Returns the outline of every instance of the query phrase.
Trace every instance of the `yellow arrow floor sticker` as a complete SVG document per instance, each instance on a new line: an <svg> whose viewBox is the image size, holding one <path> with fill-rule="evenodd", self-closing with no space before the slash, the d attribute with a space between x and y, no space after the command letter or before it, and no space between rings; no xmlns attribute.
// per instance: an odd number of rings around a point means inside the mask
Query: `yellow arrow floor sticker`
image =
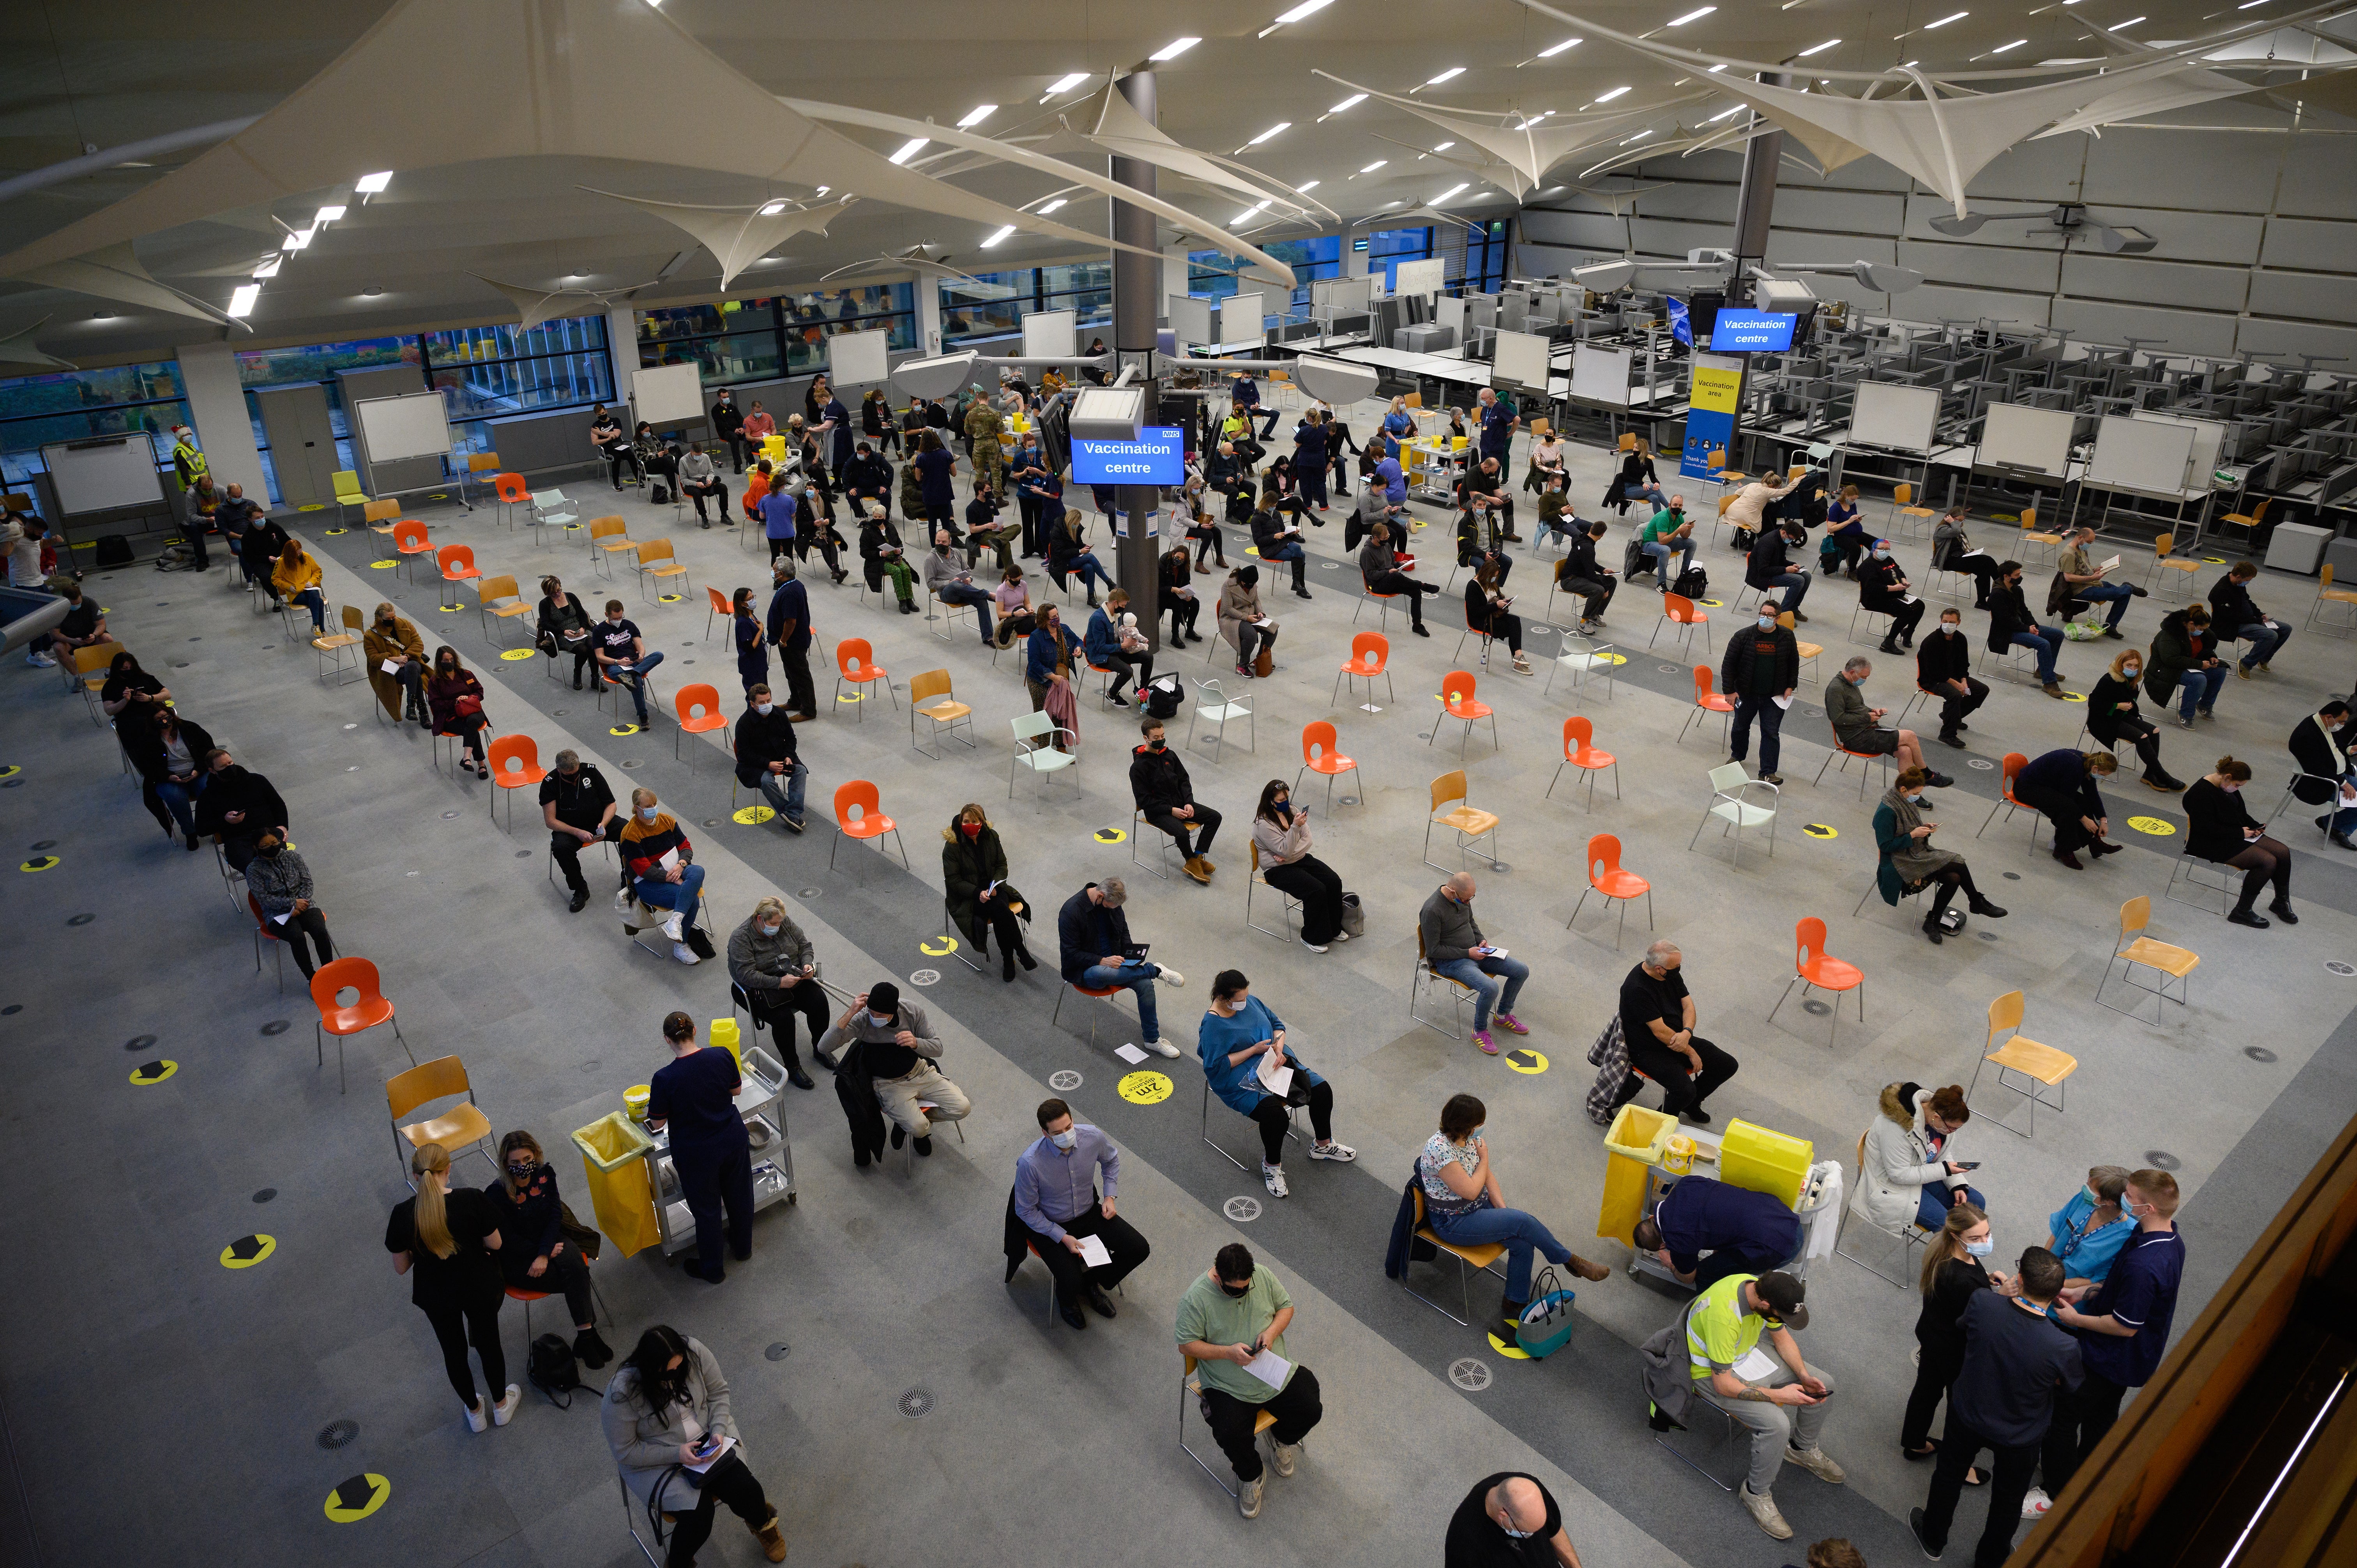
<svg viewBox="0 0 2357 1568"><path fill-rule="evenodd" d="M172 1077L177 1070L178 1065L175 1061L161 1059L141 1065L128 1077L131 1084L143 1086L159 1083Z"/></svg>
<svg viewBox="0 0 2357 1568"><path fill-rule="evenodd" d="M955 937L945 934L936 938L921 940L920 944L920 951L927 956L937 957L949 956L956 951L960 944Z"/></svg>
<svg viewBox="0 0 2357 1568"><path fill-rule="evenodd" d="M44 872L56 866L59 863L59 856L44 854L32 857L19 864L19 871L26 873L36 873Z"/></svg>
<svg viewBox="0 0 2357 1568"><path fill-rule="evenodd" d="M1095 831L1092 837L1095 842L1106 844L1121 843L1127 836L1125 830L1108 826Z"/></svg>
<svg viewBox="0 0 2357 1568"><path fill-rule="evenodd" d="M1537 1075L1545 1072L1549 1065L1548 1059L1544 1054L1533 1049L1522 1048L1508 1051L1504 1055L1505 1063L1515 1071L1527 1075Z"/></svg>
<svg viewBox="0 0 2357 1568"><path fill-rule="evenodd" d="M1498 1354L1509 1359L1531 1359L1529 1353L1516 1347L1509 1346L1494 1334L1491 1334L1487 1336L1490 1347Z"/></svg>
<svg viewBox="0 0 2357 1568"><path fill-rule="evenodd" d="M1822 840L1829 840L1838 836L1838 831L1830 825L1819 823L1803 824L1803 831L1804 835Z"/></svg>
<svg viewBox="0 0 2357 1568"><path fill-rule="evenodd" d="M367 1518L381 1508L389 1498L391 1489L389 1479L379 1474L366 1473L354 1476L339 1484L326 1499L324 1512L330 1521L339 1523L355 1522Z"/></svg>
<svg viewBox="0 0 2357 1568"><path fill-rule="evenodd" d="M1150 1070L1138 1070L1124 1076L1119 1081L1117 1090L1121 1098L1137 1104L1159 1103L1171 1096L1174 1087L1172 1079L1163 1073Z"/></svg>
<svg viewBox="0 0 2357 1568"><path fill-rule="evenodd" d="M248 1268L268 1258L274 1251L274 1237L256 1234L242 1237L225 1247L221 1254L221 1262L224 1267L231 1269Z"/></svg>
<svg viewBox="0 0 2357 1568"><path fill-rule="evenodd" d="M625 724L610 727L608 732L611 736L626 736L640 733L640 726L634 725Z"/></svg>
<svg viewBox="0 0 2357 1568"><path fill-rule="evenodd" d="M2174 836L2178 831L2173 824L2165 820L2148 816L2133 816L2127 819L2127 825L2137 832L2155 836Z"/></svg>

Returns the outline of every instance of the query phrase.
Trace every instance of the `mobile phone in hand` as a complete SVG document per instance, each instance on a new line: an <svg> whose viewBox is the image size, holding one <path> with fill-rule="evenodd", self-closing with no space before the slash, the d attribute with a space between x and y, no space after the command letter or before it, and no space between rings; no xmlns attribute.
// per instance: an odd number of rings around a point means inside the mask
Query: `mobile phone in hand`
<svg viewBox="0 0 2357 1568"><path fill-rule="evenodd" d="M1959 1173L1968 1172L1979 1169L1982 1162L1976 1161L1970 1162L1953 1162L1956 1169Z"/></svg>

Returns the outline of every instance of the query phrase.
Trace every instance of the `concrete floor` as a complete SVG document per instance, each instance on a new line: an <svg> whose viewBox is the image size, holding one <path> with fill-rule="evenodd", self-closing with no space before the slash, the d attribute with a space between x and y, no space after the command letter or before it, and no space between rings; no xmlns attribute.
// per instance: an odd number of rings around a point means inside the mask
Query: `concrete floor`
<svg viewBox="0 0 2357 1568"><path fill-rule="evenodd" d="M1521 1007L1547 1069L1523 1075L1407 1017L1415 910L1439 875L1418 861L1428 781L1457 765L1454 725L1426 742L1455 636L1393 637L1398 698L1372 714L1330 696L1357 596L1336 510L1312 538L1311 603L1263 585L1284 629L1277 674L1249 688L1270 733L1187 749L1199 792L1227 814L1212 886L1157 879L1091 835L1127 825L1132 716L1084 704L1081 767L1007 791L1008 720L1029 708L1014 665L813 578L820 640L865 636L895 682L945 667L976 713L977 749L921 757L890 700L845 705L804 732L814 825L842 781L877 780L909 860L730 822L726 758L710 737L613 734L589 697L488 650L478 624L371 563L376 536L314 513L290 524L323 554L331 602L386 597L479 665L494 722L655 789L694 835L722 932L770 891L790 900L839 985L899 976L947 1029L945 1069L977 1108L929 1163L855 1173L831 1096L787 1094L802 1198L761 1216L754 1257L716 1291L642 1254L598 1265L619 1343L666 1320L711 1344L731 1379L748 1448L803 1563L1088 1558L1159 1563L1247 1549L1261 1562L1431 1563L1454 1503L1481 1474L1522 1467L1554 1487L1589 1564L1781 1564L1829 1533L1895 1563L1928 1476L1895 1455L1916 1298L1838 1259L1814 1265L1808 1352L1842 1381L1825 1444L1851 1473L1840 1489L1788 1470L1776 1493L1800 1538L1781 1547L1644 1432L1634 1348L1679 1303L1625 1273L1582 1290L1573 1342L1544 1363L1509 1362L1383 1277L1381 1256L1402 1179L1449 1092L1482 1094L1509 1195L1591 1254L1605 1157L1582 1112L1587 1049L1646 937L1577 903L1585 836L1609 831L1653 888L1655 929L1681 943L1706 1034L1743 1062L1712 1108L1803 1137L1848 1162L1885 1081L1968 1079L1994 996L2027 991L2029 1032L2081 1058L2066 1112L2018 1140L1977 1121L1964 1135L2006 1255L2033 1242L2088 1164L2176 1160L2192 1260L2182 1325L2356 1104L2351 982L2328 972L2357 931L2353 868L2287 812L2301 926L2253 933L2161 895L2178 839L2123 832L2135 852L2072 875L2030 848L2020 819L1975 839L1996 775L1941 748L1943 833L2010 915L1933 950L1905 916L1867 898L1873 788L1817 769L1826 733L1805 692L1789 722L1777 844L1686 848L1724 747L1686 719L1690 660L1648 649L1656 597L1628 587L1608 618L1627 657L1611 694L1518 679L1496 658L1480 690L1500 716L1466 746L1474 802L1503 816L1498 872L1476 863L1484 927L1537 969ZM309 1002L252 967L250 922L201 857L162 839L82 705L20 662L8 667L0 808L23 847L61 862L17 884L18 956L0 1012L20 1136L47 1113L83 1130L59 1156L15 1162L0 1235L27 1264L7 1271L0 1392L18 1486L0 1488L0 1534L30 1563L115 1558L168 1544L191 1562L615 1564L635 1562L589 1391L566 1413L532 1395L510 1428L469 1435L380 1242L382 1211L406 1193L375 1083L407 1061L389 1037L350 1047L351 1092L298 1058ZM631 947L601 900L576 917L544 877L545 835L490 818L492 787L436 772L422 732L376 724L366 686L321 684L307 650L224 583L138 567L93 579L117 635L168 678L179 703L282 790L340 949L377 961L417 1056L460 1055L494 1126L533 1128L577 1209L587 1195L565 1141L660 1064L659 1015L726 1012L723 966L682 967ZM1127 875L1133 928L1190 982L1162 995L1165 1033L1187 1048L1212 972L1243 967L1338 1093L1338 1134L1361 1151L1356 1168L1289 1161L1293 1197L1276 1204L1183 1123L1200 1090L1187 1058L1160 1104L1115 1096L1135 1015L1071 998L1054 1027L1053 908L1086 878ZM1328 1418L1259 1520L1243 1521L1174 1444L1173 1299L1227 1240L1250 1243L1297 1298L1294 1348L1324 1383ZM1049 1072L1083 1077L1068 1097L1125 1150L1125 1209L1156 1245L1118 1319L1077 1335L1044 1319L1040 1269L1000 1285L999 1214ZM1368 935L1321 956L1243 929L1245 824L1262 783L1297 771L1300 726L1324 717L1362 767L1329 815L1308 782L1318 852L1364 899ZM1041 970L1009 985L940 957L939 829L966 800L987 806L1040 918ZM708 680L735 712L734 659L704 631L704 586L767 585L755 552L587 479L574 494L676 544L693 585L674 606L616 589L667 659L656 691ZM2229 681L2214 722L2165 742L2181 777L2230 749L2255 764L2255 806L2273 808L2294 722L2351 682L2340 641L2303 631L2261 681ZM2202 953L2189 1007L2135 1023L2092 1002L2126 897L2155 896L2154 934ZM1814 913L1868 978L1865 1022L1783 1004L1792 919ZM424 511L489 573L559 571L594 604L606 593L583 553L445 505ZM2085 710L2001 679L1970 734L1975 761L2070 744ZM1571 712L1620 758L1620 798L1544 799ZM1849 585L1812 589L1820 685L1845 657ZM358 1471L390 1478L390 1501L355 1526L328 1523L322 1500ZM1709 546L1714 645L1733 623L1739 558ZM2173 803L2121 775L2113 810L2182 826ZM2313 583L2263 574L2257 598L2301 622ZM277 1240L257 1268L223 1271L221 1249L256 1230ZM1536 607L1553 555L1522 545L1515 585ZM2064 685L2083 692L2111 649L2066 649ZM753 1543L724 1520L705 1562L755 1562ZM1601 492L1606 454L1577 449L1572 494ZM1913 665L1878 670L1868 697L1902 706ZM1247 1131L1215 1107L1211 1135L1242 1150ZM180 1064L160 1085L125 1081L156 1057ZM1471 1356L1491 1380L1469 1392L1448 1373ZM921 1421L894 1411L908 1388L936 1398ZM314 1434L342 1419L359 1437L326 1452ZM2148 637L2164 606L2132 607L2130 637ZM1124 1519L1141 1504L1184 1538Z"/></svg>

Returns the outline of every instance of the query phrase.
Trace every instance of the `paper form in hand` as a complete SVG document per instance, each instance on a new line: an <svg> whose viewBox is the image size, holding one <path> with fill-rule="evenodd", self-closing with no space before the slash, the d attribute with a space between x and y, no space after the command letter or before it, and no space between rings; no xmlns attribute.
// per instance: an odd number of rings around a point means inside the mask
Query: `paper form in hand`
<svg viewBox="0 0 2357 1568"><path fill-rule="evenodd" d="M662 870L666 874L677 868L679 864L679 855L677 848L666 851L661 858L660 865Z"/></svg>
<svg viewBox="0 0 2357 1568"><path fill-rule="evenodd" d="M1115 1048L1115 1055L1122 1059L1134 1065L1145 1062L1147 1058L1147 1053L1133 1044L1125 1044Z"/></svg>
<svg viewBox="0 0 2357 1568"><path fill-rule="evenodd" d="M1260 1057L1257 1073L1259 1079L1271 1094L1282 1097L1287 1094L1293 1077L1293 1069L1285 1064L1280 1053L1267 1053Z"/></svg>
<svg viewBox="0 0 2357 1568"><path fill-rule="evenodd" d="M1292 1363L1270 1350L1264 1349L1243 1367L1244 1370L1275 1389L1282 1389L1292 1368Z"/></svg>
<svg viewBox="0 0 2357 1568"><path fill-rule="evenodd" d="M400 661L393 659L387 659L382 662L381 668L383 672L390 676L397 674L402 666Z"/></svg>
<svg viewBox="0 0 2357 1568"><path fill-rule="evenodd" d="M1757 1384L1775 1377L1781 1369L1781 1364L1756 1346L1732 1368L1735 1374L1745 1381Z"/></svg>
<svg viewBox="0 0 2357 1568"><path fill-rule="evenodd" d="M1771 699L1781 710L1790 710L1793 698L1789 694L1774 695Z"/></svg>
<svg viewBox="0 0 2357 1568"><path fill-rule="evenodd" d="M1081 1247L1080 1255L1084 1264L1092 1267L1108 1266L1111 1261L1108 1248L1100 1237L1092 1235L1079 1238Z"/></svg>

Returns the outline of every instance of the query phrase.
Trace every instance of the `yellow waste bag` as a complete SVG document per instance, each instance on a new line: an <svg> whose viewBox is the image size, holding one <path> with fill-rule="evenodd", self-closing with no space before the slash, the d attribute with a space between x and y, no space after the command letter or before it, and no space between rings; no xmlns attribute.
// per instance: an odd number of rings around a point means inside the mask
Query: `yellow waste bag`
<svg viewBox="0 0 2357 1568"><path fill-rule="evenodd" d="M573 1140L581 1152L597 1227L625 1258L657 1242L661 1237L645 1155L656 1146L654 1140L619 1111L573 1133Z"/></svg>

